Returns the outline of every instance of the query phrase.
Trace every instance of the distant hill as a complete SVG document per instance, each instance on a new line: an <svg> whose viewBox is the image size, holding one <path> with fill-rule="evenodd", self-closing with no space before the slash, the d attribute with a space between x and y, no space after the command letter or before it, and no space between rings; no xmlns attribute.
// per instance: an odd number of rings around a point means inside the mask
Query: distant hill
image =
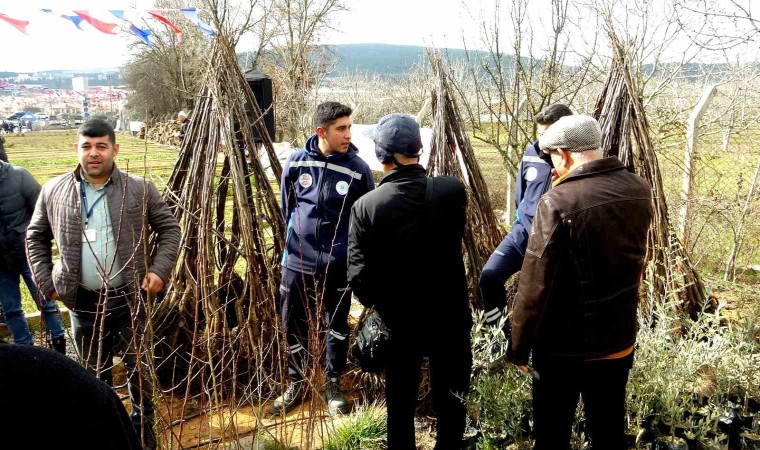
<svg viewBox="0 0 760 450"><path fill-rule="evenodd" d="M361 72L386 76L400 75L426 60L426 48L421 46L382 44L344 44L342 45L328 45L323 48L337 58L336 66L330 76L337 76L348 73ZM461 61L467 63L467 53L464 49L443 48L439 50L451 61ZM470 51L470 64L479 64L478 60L487 56L487 52ZM240 52L238 58L241 64L245 68L251 56ZM505 56L505 66L511 65L511 57ZM313 54L313 59L321 56L322 52Z"/></svg>
<svg viewBox="0 0 760 450"><path fill-rule="evenodd" d="M396 75L403 74L426 59L426 48L421 46L380 44L345 44L341 45L328 46L328 50L334 53L337 57L337 65L332 75L338 75L343 73L359 71L384 75ZM467 52L463 49L446 48L439 50L451 61L457 61L468 62ZM487 52L471 51L469 64L477 64L480 58L487 56ZM510 57L505 57L505 64L510 65Z"/></svg>

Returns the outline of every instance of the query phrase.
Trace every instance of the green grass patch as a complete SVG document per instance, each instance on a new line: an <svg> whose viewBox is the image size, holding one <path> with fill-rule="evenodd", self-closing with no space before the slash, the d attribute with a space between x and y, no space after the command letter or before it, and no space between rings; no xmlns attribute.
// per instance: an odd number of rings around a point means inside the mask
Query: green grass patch
<svg viewBox="0 0 760 450"><path fill-rule="evenodd" d="M352 415L346 417L335 429L324 446L324 450L381 450L386 448L387 425L385 411L376 402L362 407Z"/></svg>

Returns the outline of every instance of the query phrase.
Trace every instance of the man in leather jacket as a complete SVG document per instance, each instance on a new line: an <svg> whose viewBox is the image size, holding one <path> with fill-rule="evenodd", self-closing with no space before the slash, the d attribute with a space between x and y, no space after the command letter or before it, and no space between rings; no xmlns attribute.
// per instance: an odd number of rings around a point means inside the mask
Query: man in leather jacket
<svg viewBox="0 0 760 450"><path fill-rule="evenodd" d="M541 198L531 230L514 308L511 339L508 359L527 373L530 352L539 378L533 381L533 402L536 449L567 449L579 394L583 399L588 433L594 448L609 450L624 449L625 386L632 363L637 327L637 311L640 281L645 261L647 234L652 216L650 187L645 180L627 171L617 157L602 158L600 127L596 120L589 116L577 115L564 117L551 126L539 141L540 148L551 156L554 164L552 189Z"/></svg>
<svg viewBox="0 0 760 450"><path fill-rule="evenodd" d="M390 330L389 360L385 371L389 450L415 450L414 414L418 396L422 357L429 357L434 406L437 418L436 450L460 448L465 424L465 399L468 392L471 366L470 335L471 320L462 251L462 242L466 217L466 191L461 181L454 177L426 177L425 168L418 163L422 146L419 127L410 115L392 114L381 118L375 130L375 150L385 174L378 188L359 199L352 209L349 235L348 268L349 282L360 302L366 306L374 306Z"/></svg>

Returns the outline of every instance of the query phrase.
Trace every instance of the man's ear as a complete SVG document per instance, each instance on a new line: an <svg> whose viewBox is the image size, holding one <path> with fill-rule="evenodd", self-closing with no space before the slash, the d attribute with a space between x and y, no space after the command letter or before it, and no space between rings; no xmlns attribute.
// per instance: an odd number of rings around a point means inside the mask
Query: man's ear
<svg viewBox="0 0 760 450"><path fill-rule="evenodd" d="M322 127L317 127L316 132L319 138L324 138L325 136L325 129Z"/></svg>
<svg viewBox="0 0 760 450"><path fill-rule="evenodd" d="M558 152L562 158L563 165L566 167L570 167L572 165L573 161L572 162L571 152L567 151L563 149L557 149Z"/></svg>

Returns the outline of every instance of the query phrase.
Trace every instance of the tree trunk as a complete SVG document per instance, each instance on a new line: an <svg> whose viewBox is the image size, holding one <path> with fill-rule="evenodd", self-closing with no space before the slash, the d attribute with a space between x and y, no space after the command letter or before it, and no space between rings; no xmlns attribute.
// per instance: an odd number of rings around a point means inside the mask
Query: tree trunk
<svg viewBox="0 0 760 450"><path fill-rule="evenodd" d="M735 232L732 250L726 265L723 279L726 281L735 281L735 266L736 258L742 242L742 234L746 218L749 212L751 202L757 183L760 172L760 160L758 163L746 200Z"/></svg>
<svg viewBox="0 0 760 450"><path fill-rule="evenodd" d="M699 122L704 112L709 106L717 90L716 85L711 85L706 87L700 100L692 112L687 123L686 145L682 183L681 199L682 203L679 212L678 232L681 239L682 244L685 249L689 249L689 234L691 226L692 212L692 206L694 161L696 157L698 137Z"/></svg>

